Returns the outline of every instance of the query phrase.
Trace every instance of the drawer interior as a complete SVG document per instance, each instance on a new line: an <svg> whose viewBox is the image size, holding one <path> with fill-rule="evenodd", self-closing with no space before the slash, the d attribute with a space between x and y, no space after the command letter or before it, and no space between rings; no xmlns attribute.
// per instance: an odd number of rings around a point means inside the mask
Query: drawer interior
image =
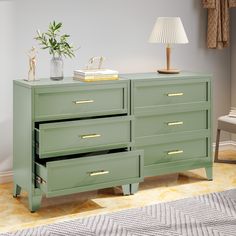
<svg viewBox="0 0 236 236"><path fill-rule="evenodd" d="M85 158L93 156L95 156L98 158L103 155L110 154L122 153L126 153L126 152L130 151L129 148L120 148L116 149L111 149L107 150L95 151L85 153L81 153L69 155L60 156L56 156L49 158L44 159L40 158L37 155L35 161L39 164L44 166L46 167L48 163L56 161L67 160L74 159Z"/></svg>

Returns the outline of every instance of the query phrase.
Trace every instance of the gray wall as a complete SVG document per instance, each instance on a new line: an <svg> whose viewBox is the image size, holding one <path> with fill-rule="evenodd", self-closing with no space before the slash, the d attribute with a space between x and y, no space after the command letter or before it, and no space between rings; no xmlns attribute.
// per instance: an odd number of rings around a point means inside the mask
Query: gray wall
<svg viewBox="0 0 236 236"><path fill-rule="evenodd" d="M231 106L236 108L236 9L232 9L231 12L231 49ZM232 135L232 138L235 142L236 140L236 135Z"/></svg>
<svg viewBox="0 0 236 236"><path fill-rule="evenodd" d="M0 171L7 170L11 169L12 163L12 81L16 74L14 61L15 61L16 54L14 51L14 47L17 41L15 37L14 28L15 23L14 18L14 3L10 1L0 1L0 66L1 70L0 87Z"/></svg>
<svg viewBox="0 0 236 236"><path fill-rule="evenodd" d="M64 30L72 36L74 44L81 47L75 60L65 60L65 75L71 75L74 69L83 67L91 56L102 55L107 58L106 67L116 69L120 72L136 72L155 71L164 64L165 52L163 45L148 44L147 41L157 16L180 16L185 27L190 43L186 45L178 45L174 47L172 64L182 69L212 73L214 77L214 122L218 116L228 112L230 105L230 49L220 50L206 50L206 10L201 8L201 1L191 0L183 0L179 1L173 0L101 0L97 1L91 0L43 0L39 1L31 0L11 1L0 1L0 15L6 24L0 23L0 31L3 35L4 45L0 42L2 48L0 56L5 71L1 70L1 101L0 112L1 116L0 129L1 140L0 155L0 171L11 170L12 142L12 80L16 78L24 78L27 74L27 58L26 53L32 45L36 44L33 39L36 29L46 30L49 22L55 20L64 22ZM50 57L47 53L40 50L38 55L37 72L37 77L47 77L49 73L49 63ZM222 139L226 140L230 137L225 134Z"/></svg>
<svg viewBox="0 0 236 236"><path fill-rule="evenodd" d="M236 9L232 9L231 14L231 50L231 105L232 107L236 107L236 29Z"/></svg>

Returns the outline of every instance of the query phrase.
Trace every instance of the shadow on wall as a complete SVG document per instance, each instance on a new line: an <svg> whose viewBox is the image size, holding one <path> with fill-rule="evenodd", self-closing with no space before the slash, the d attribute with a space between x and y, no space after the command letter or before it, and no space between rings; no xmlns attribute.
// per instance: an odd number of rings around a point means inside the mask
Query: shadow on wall
<svg viewBox="0 0 236 236"><path fill-rule="evenodd" d="M10 117L5 120L1 121L0 122L0 131L1 129L0 136L0 141L1 139L0 146L0 172L8 171L12 169L12 120Z"/></svg>

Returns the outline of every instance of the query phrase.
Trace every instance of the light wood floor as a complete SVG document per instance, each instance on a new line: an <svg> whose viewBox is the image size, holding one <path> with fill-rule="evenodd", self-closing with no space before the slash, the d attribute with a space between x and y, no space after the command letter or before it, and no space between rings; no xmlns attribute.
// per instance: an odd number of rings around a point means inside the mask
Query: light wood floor
<svg viewBox="0 0 236 236"><path fill-rule="evenodd" d="M9 183L0 185L0 232L10 231L50 223L57 221L92 215L102 213L117 211L122 209L138 207L164 201L169 201L201 194L226 190L236 187L236 165L228 164L222 164L216 163L214 167L213 181L207 181L205 177L205 173L204 169L200 169L177 174L166 175L157 177L146 178L144 182L140 184L140 189L135 195L127 196L123 196L119 187L81 193L68 196L47 199L43 198L41 209L34 213L30 213L27 208L27 196L24 192L20 197L16 199L12 197L12 183ZM224 151L219 154L221 158L236 158L236 151Z"/></svg>

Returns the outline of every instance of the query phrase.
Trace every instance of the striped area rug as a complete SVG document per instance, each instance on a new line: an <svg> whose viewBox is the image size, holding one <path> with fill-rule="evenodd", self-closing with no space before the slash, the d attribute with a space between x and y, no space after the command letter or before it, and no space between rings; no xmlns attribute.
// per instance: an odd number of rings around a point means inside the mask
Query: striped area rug
<svg viewBox="0 0 236 236"><path fill-rule="evenodd" d="M236 189L217 193L213 193L205 195L168 202L151 205L145 207L125 210L113 213L98 215L85 218L80 218L62 222L19 231L11 233L0 234L0 236L11 236L15 235L24 236L93 236L146 236L144 235L170 236L236 236Z"/></svg>

